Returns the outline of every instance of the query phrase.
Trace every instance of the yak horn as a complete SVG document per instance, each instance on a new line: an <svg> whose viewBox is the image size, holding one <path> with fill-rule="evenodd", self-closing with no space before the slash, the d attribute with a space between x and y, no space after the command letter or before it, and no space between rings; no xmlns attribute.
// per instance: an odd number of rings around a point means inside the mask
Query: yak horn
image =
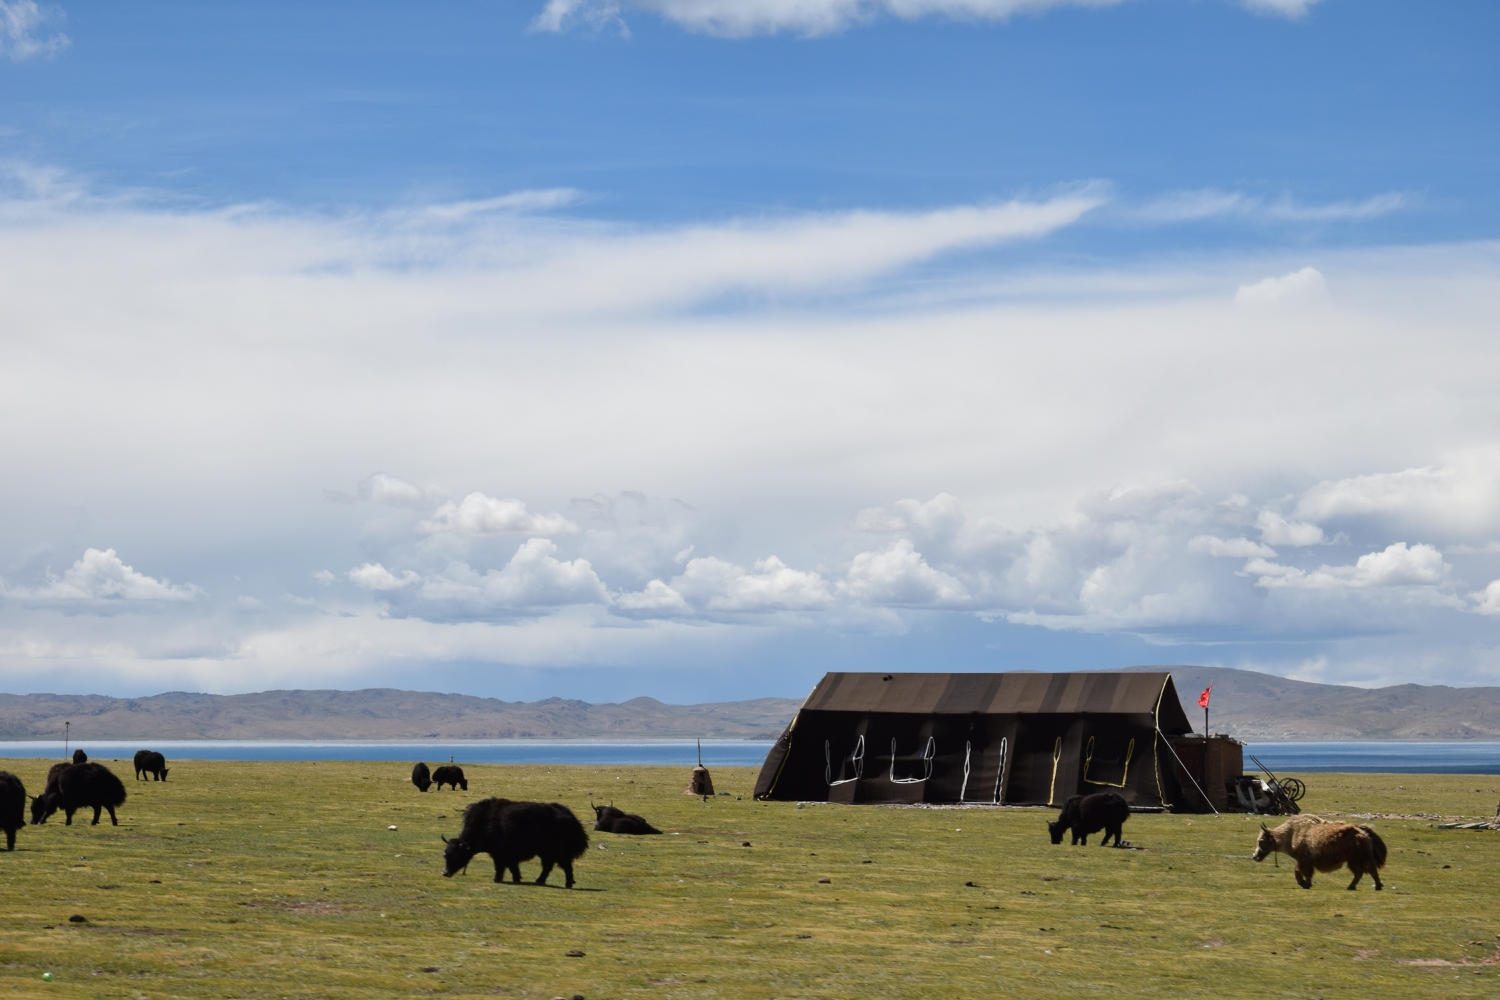
<svg viewBox="0 0 1500 1000"><path fill-rule="evenodd" d="M446 844L450 843L449 839L445 836L440 834L440 839Z"/></svg>

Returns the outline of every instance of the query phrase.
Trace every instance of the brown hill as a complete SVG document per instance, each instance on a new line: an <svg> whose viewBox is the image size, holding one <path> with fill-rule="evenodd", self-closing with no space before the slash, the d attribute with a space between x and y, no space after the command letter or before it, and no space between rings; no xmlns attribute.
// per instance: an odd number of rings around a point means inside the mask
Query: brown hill
<svg viewBox="0 0 1500 1000"><path fill-rule="evenodd" d="M380 689L350 691L316 690L274 691L228 696L174 692L134 700L92 695L0 695L0 739L58 738L69 720L73 739L369 739L650 738L697 737L774 739L801 703L777 697L738 702L675 706L644 697L613 705L553 698L527 703L460 695Z"/></svg>
<svg viewBox="0 0 1500 1000"><path fill-rule="evenodd" d="M1225 732L1244 740L1349 740L1372 739L1415 740L1500 740L1500 688L1405 684L1377 689L1304 682L1241 669L1191 666L1141 666L1129 670L1170 670L1188 718L1201 728L1204 711L1196 705L1199 694L1212 682L1210 725L1214 732Z"/></svg>

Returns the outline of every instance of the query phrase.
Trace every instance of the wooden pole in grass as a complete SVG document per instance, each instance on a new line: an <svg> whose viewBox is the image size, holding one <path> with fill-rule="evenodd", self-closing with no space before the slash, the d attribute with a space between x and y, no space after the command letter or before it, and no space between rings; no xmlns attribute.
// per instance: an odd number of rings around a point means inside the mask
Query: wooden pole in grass
<svg viewBox="0 0 1500 1000"><path fill-rule="evenodd" d="M65 749L64 756L65 760L69 756L68 751L70 736L70 721L65 721Z"/></svg>

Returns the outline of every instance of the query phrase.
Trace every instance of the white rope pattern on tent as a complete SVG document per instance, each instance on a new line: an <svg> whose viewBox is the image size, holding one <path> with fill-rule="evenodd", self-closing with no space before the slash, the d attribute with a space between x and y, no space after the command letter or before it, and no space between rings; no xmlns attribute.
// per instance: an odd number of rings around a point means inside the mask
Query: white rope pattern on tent
<svg viewBox="0 0 1500 1000"><path fill-rule="evenodd" d="M993 800L994 804L1001 804L1003 795L1002 782L1005 767L1008 744L1008 738L1002 738L1000 742L999 758Z"/></svg>
<svg viewBox="0 0 1500 1000"><path fill-rule="evenodd" d="M970 765L971 743L966 740L965 747L965 757L963 765L963 780L960 791L959 802L965 801L966 791L971 769Z"/></svg>
<svg viewBox="0 0 1500 1000"><path fill-rule="evenodd" d="M831 741L825 739L825 782L831 787L860 780L862 776L865 751L865 735L858 735L856 747L850 758L854 765L855 774L853 778L843 779L836 781L832 780L831 759Z"/></svg>
<svg viewBox="0 0 1500 1000"><path fill-rule="evenodd" d="M924 775L920 778L896 778L895 773L895 767L897 755L897 740L892 737L891 746L891 760L890 779L893 783L900 784L921 783L929 780L933 772L933 760L935 756L935 738L929 735L921 758L924 765Z"/></svg>

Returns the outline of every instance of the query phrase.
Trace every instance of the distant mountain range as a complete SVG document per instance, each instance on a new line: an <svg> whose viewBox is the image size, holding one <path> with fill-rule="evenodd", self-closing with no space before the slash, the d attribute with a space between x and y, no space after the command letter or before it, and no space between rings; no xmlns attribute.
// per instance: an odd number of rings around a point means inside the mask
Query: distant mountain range
<svg viewBox="0 0 1500 1000"><path fill-rule="evenodd" d="M534 702L513 702L455 694L368 689L354 691L296 690L225 696L174 692L133 700L91 695L0 695L0 740L58 739L69 720L73 740L135 739L444 740L603 738L612 739L689 738L774 739L800 706L801 700L781 698L691 705L669 705L645 696L614 705L555 698ZM1171 670L1188 719L1201 729L1203 713L1196 703L1200 692L1212 682L1211 729L1249 740L1321 739L1500 740L1500 689L1407 685L1370 689L1303 682L1239 669L1183 666L1141 666L1128 670Z"/></svg>

